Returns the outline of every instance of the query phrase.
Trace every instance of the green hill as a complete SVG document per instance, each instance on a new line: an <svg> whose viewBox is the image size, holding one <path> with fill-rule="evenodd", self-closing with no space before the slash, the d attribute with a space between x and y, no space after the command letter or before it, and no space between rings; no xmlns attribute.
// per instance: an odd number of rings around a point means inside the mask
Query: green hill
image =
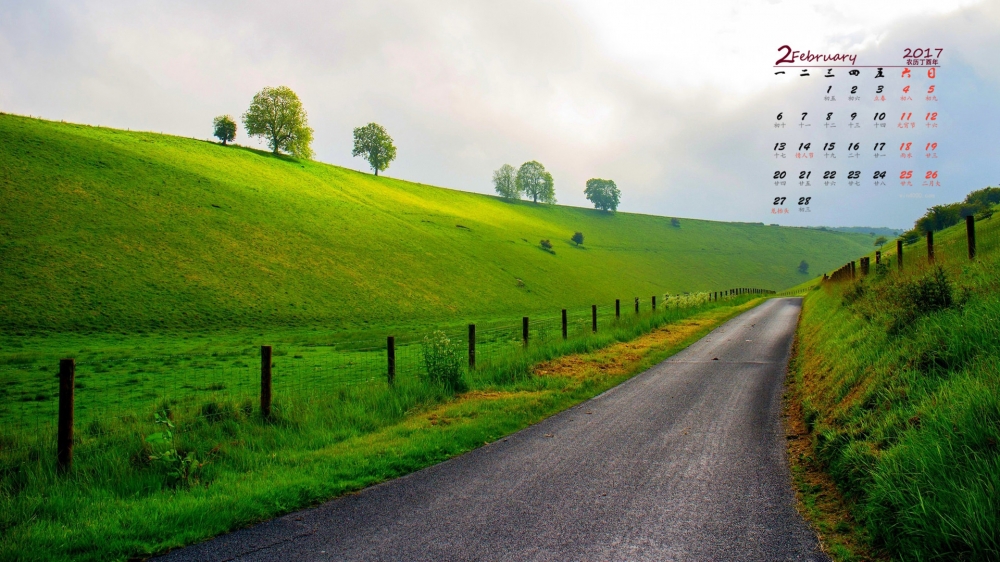
<svg viewBox="0 0 1000 562"><path fill-rule="evenodd" d="M356 326L434 318L479 317L587 304L634 296L751 286L780 289L803 281L796 268L805 259L814 275L870 249L870 236L803 229L682 219L679 228L663 217L501 201L497 198L369 175L326 164L275 157L267 153L184 138L0 115L0 295L0 327L10 330L124 330L273 325ZM568 240L575 230L585 233L585 244L578 248ZM552 239L554 253L541 250L539 240Z"/></svg>

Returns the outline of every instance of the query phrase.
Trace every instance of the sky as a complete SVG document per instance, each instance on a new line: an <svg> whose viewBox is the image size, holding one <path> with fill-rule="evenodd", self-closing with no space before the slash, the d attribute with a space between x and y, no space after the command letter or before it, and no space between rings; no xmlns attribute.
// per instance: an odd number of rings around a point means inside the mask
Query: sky
<svg viewBox="0 0 1000 562"><path fill-rule="evenodd" d="M297 92L309 114L317 160L366 171L364 160L351 157L352 129L374 121L386 127L399 151L385 175L460 190L492 193L492 170L537 159L552 173L560 204L589 206L582 192L589 177L613 179L623 193L620 210L672 216L799 225L908 227L928 206L961 200L970 190L1000 183L994 148L1000 139L1000 79L1000 2L925 0L808 1L703 0L695 2L557 0L486 2L422 0L344 2L0 0L0 112L209 139L215 115L230 114L239 119L256 91L265 86L287 85ZM934 80L915 68L913 102L823 99L826 87L872 89L879 85L869 67L853 82L844 74L825 80L825 68L813 66L809 77L798 77L799 68L775 75L780 46L816 53L852 53L860 66L901 65L904 48L943 48ZM793 147L810 141L816 159L805 163L773 155L779 141ZM882 139L891 147L879 161L870 151L852 162L842 148L857 140L866 146ZM903 110L922 118L933 111L939 114L938 129L899 130ZM845 129L850 112L866 121L881 111L889 114L887 130ZM939 144L932 161L921 152L908 161L897 149L905 142ZM797 184L803 171L839 173L835 185ZM918 177L937 172L933 185L901 185L899 175L908 169ZM897 69L887 69L886 88L896 94L906 83ZM812 131L792 126L803 111L812 115ZM841 128L821 130L822 116L832 111ZM829 141L840 144L831 161L817 148ZM774 197L786 196L789 213L775 214ZM868 180L851 186L843 177L856 169ZM243 134L241 125L236 142L258 147L262 143ZM937 100L926 102L922 93L935 84ZM883 186L871 181L877 170L887 171ZM776 172L787 173L786 185L774 185ZM795 204L801 196L811 198L807 208ZM774 128L778 112L787 128Z"/></svg>

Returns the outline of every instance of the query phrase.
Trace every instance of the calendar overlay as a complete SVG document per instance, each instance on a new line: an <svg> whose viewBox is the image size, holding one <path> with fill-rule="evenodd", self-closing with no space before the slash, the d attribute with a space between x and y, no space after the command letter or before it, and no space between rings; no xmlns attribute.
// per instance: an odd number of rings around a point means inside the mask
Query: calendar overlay
<svg viewBox="0 0 1000 562"><path fill-rule="evenodd" d="M768 199L772 216L811 212L811 208L836 194L838 186L875 191L911 198L932 198L934 189L942 186L938 170L938 127L942 117L938 109L938 90L936 85L943 48L905 48L897 61L881 61L887 64L864 64L857 54L798 51L785 44L777 50L781 56L774 64L773 71L778 80L807 80L810 94L805 104L798 100L772 117L774 137L771 147L774 195Z"/></svg>

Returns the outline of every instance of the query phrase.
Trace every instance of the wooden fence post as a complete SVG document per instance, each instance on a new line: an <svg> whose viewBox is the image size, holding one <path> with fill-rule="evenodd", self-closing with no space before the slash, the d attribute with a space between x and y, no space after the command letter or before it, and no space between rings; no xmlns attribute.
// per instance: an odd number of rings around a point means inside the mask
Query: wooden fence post
<svg viewBox="0 0 1000 562"><path fill-rule="evenodd" d="M855 261L852 260L850 263L850 275L851 279L855 279L856 275L856 270Z"/></svg>
<svg viewBox="0 0 1000 562"><path fill-rule="evenodd" d="M568 335L567 309L562 309L562 336L564 340L567 339Z"/></svg>
<svg viewBox="0 0 1000 562"><path fill-rule="evenodd" d="M595 334L597 331L597 305L592 305L592 330Z"/></svg>
<svg viewBox="0 0 1000 562"><path fill-rule="evenodd" d="M395 341L394 336L387 336L387 378L389 386L393 385L396 373Z"/></svg>
<svg viewBox="0 0 1000 562"><path fill-rule="evenodd" d="M529 317L522 317L522 332L523 344L525 347L528 346L529 338Z"/></svg>
<svg viewBox="0 0 1000 562"><path fill-rule="evenodd" d="M639 312L639 298L637 297L634 298L634 303L635 313L638 314Z"/></svg>
<svg viewBox="0 0 1000 562"><path fill-rule="evenodd" d="M929 263L934 263L934 252L933 231L927 231L926 235L927 247L927 254Z"/></svg>
<svg viewBox="0 0 1000 562"><path fill-rule="evenodd" d="M269 345L261 345L261 379L260 406L261 414L264 419L270 419L271 415L272 395L272 347Z"/></svg>
<svg viewBox="0 0 1000 562"><path fill-rule="evenodd" d="M475 369L476 361L476 353L475 349L476 343L476 329L475 324L468 324L468 357L469 369L470 371Z"/></svg>
<svg viewBox="0 0 1000 562"><path fill-rule="evenodd" d="M615 313L616 319L620 318L620 300L616 298L615 305Z"/></svg>
<svg viewBox="0 0 1000 562"><path fill-rule="evenodd" d="M656 309L656 296L654 295L651 300L652 304L652 310L655 311Z"/></svg>
<svg viewBox="0 0 1000 562"><path fill-rule="evenodd" d="M968 248L968 255L970 260L974 259L976 254L975 224L975 217L971 215L966 217L967 238Z"/></svg>
<svg viewBox="0 0 1000 562"><path fill-rule="evenodd" d="M59 375L59 400L57 446L57 452L58 468L60 472L65 472L71 469L73 453L74 396L75 374L75 359L61 359Z"/></svg>
<svg viewBox="0 0 1000 562"><path fill-rule="evenodd" d="M876 266L880 265L881 263L881 251L876 251L875 254L876 262Z"/></svg>
<svg viewBox="0 0 1000 562"><path fill-rule="evenodd" d="M860 258L861 274L863 276L869 275L869 258L867 257Z"/></svg>
<svg viewBox="0 0 1000 562"><path fill-rule="evenodd" d="M898 238L897 243L897 266L899 271L902 271L903 267L903 249L904 245L902 240Z"/></svg>

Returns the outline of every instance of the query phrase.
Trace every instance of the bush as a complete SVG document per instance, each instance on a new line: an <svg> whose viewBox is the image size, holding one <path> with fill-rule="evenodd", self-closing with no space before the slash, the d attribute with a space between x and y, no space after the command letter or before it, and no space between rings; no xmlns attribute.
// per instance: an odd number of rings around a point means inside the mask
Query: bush
<svg viewBox="0 0 1000 562"><path fill-rule="evenodd" d="M546 250L551 252L553 247L551 241L547 239L544 239L540 241L540 245L542 249Z"/></svg>
<svg viewBox="0 0 1000 562"><path fill-rule="evenodd" d="M455 392L465 390L465 384L462 378L462 353L458 346L451 341L443 331L436 331L424 338L422 345L426 377L430 382L443 385L449 390Z"/></svg>
<svg viewBox="0 0 1000 562"><path fill-rule="evenodd" d="M905 286L904 292L907 302L917 313L922 314L950 307L953 303L952 287L943 268L939 264L928 274Z"/></svg>
<svg viewBox="0 0 1000 562"><path fill-rule="evenodd" d="M582 245L584 240L584 236L582 232L575 232L571 238L571 242L572 240L577 246Z"/></svg>

